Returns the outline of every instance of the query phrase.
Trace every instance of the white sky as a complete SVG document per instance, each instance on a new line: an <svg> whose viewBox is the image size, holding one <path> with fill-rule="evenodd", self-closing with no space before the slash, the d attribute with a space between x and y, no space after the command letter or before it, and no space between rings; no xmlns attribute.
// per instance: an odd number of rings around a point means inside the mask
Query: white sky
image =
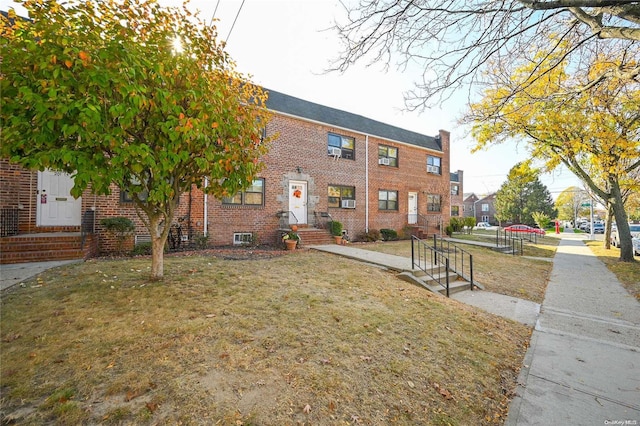
<svg viewBox="0 0 640 426"><path fill-rule="evenodd" d="M492 147L485 151L470 154L473 140L464 137L468 133L455 122L464 107L466 92L435 109L422 112L409 112L404 109L403 93L411 89L418 76L414 70L400 72L393 68L385 71L382 65L368 67L364 64L358 64L343 74L323 72L340 51L337 36L330 28L335 18L344 16L344 11L337 0L245 0L241 10L242 0L191 0L190 7L191 11L200 10L202 18L209 22L217 6L216 17L219 37L227 42L227 51L235 61L240 72L250 76L254 83L293 96L357 114L420 133L435 136L440 128L451 132L451 171L464 170L464 192L486 193L497 190L505 180L507 172L515 163L529 157L523 146L512 144ZM542 175L542 180L555 198L562 190L572 185L582 187L581 183L569 172L564 170L551 175ZM162 4L181 5L183 0L159 0ZM0 10L7 10L12 1L0 0ZM231 30L236 15L237 21Z"/></svg>

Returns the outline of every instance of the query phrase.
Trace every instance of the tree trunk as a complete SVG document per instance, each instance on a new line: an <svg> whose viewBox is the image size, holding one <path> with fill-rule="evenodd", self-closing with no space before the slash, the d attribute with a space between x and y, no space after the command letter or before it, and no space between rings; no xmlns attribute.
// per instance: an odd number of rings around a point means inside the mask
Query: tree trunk
<svg viewBox="0 0 640 426"><path fill-rule="evenodd" d="M621 192L617 180L610 182L611 194L611 201L617 225L617 231L620 243L620 255L619 260L627 262L633 262L634 260L632 241L627 215L623 205Z"/></svg>
<svg viewBox="0 0 640 426"><path fill-rule="evenodd" d="M161 216L149 217L149 229L151 237L152 249L151 279L158 280L162 280L164 273L164 249L168 235L169 225L165 223L165 226L160 229Z"/></svg>
<svg viewBox="0 0 640 426"><path fill-rule="evenodd" d="M610 249L610 240L611 234L612 222L614 215L613 209L613 205L610 200L607 200L606 211L605 221L604 244L603 244L605 249Z"/></svg>

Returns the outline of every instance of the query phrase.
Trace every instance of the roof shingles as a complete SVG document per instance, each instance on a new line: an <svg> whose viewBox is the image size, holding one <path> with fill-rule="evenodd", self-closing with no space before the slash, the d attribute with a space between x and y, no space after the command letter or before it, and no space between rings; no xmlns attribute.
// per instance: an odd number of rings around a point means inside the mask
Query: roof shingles
<svg viewBox="0 0 640 426"><path fill-rule="evenodd" d="M387 124L355 114L307 101L275 91L267 89L268 97L266 104L267 108L271 110L347 129L393 141L405 143L437 151L442 151L439 137L427 136Z"/></svg>

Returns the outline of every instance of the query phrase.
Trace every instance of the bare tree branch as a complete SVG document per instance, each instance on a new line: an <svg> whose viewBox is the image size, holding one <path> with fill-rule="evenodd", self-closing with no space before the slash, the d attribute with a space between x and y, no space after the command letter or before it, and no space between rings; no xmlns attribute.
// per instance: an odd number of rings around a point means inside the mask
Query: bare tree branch
<svg viewBox="0 0 640 426"><path fill-rule="evenodd" d="M356 62L361 61L404 69L417 63L423 70L422 77L406 95L408 109L422 109L432 106L449 97L457 90L468 85L482 85L486 83L484 73L488 64L502 63L505 69L512 69L518 66L532 48L539 45L540 35L563 34L577 44L565 60L574 61L578 68L584 61L584 52L596 46L606 50L635 51L618 70L608 70L585 83L585 87L597 86L611 77L637 79L640 74L640 60L637 45L640 40L640 1L610 0L357 0L356 4L343 5L348 11L348 21L334 25L343 43L343 49L330 70L343 72Z"/></svg>

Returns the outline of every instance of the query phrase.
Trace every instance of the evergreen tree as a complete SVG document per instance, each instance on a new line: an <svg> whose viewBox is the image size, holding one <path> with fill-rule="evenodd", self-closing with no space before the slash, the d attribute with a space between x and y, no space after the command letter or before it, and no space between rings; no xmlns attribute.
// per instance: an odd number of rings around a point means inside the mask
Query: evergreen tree
<svg viewBox="0 0 640 426"><path fill-rule="evenodd" d="M547 188L539 179L539 171L531 168L529 162L523 162L515 165L509 172L506 180L496 194L496 200L495 204L496 212L496 217L501 221L510 221L514 223L519 223L531 225L535 225L535 221L532 216L534 212L544 213L551 218L555 218L557 214L550 192Z"/></svg>

